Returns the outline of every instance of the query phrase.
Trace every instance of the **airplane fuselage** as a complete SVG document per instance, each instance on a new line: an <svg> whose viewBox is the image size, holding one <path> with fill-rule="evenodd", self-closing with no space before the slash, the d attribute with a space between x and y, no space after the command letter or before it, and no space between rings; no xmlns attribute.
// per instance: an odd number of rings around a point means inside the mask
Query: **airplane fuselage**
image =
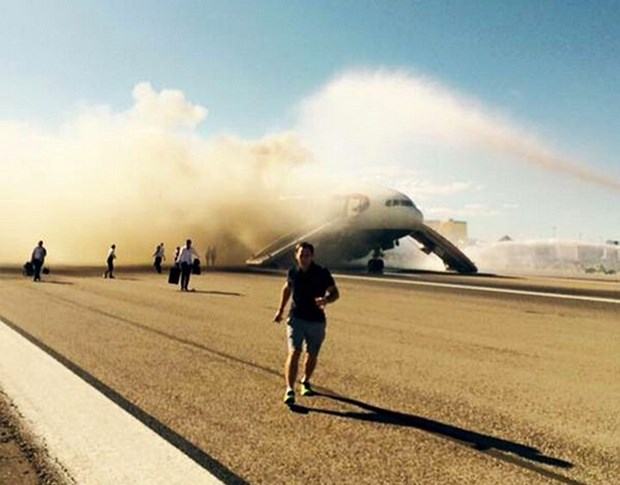
<svg viewBox="0 0 620 485"><path fill-rule="evenodd" d="M424 223L423 215L410 198L397 190L372 188L368 190L344 193L325 200L327 206L316 204L310 207L311 212L319 215L316 219L280 237L254 255L246 262L251 265L292 265L295 245L299 242L305 240L314 244L317 252L317 261L334 266L350 261L371 256L372 262L381 256L382 252L394 248L402 237L411 236L420 244L420 249L428 254L433 252L443 260L447 268L465 273L477 272L477 268L456 246Z"/></svg>
<svg viewBox="0 0 620 485"><path fill-rule="evenodd" d="M421 212L410 198L401 192L391 189L375 190L365 193L359 192L336 196L334 207L343 219L342 226L321 245L321 259L331 262L346 261L362 258L374 250L388 250L398 244L398 240L408 235L423 225L423 216Z"/></svg>
<svg viewBox="0 0 620 485"><path fill-rule="evenodd" d="M381 230L406 229L410 232L418 228L423 222L423 216L421 212L410 198L404 194L392 189L385 189L381 191L369 194L359 193L353 193L335 197L341 202L335 204L336 207L340 206L342 215L349 219L356 229L367 230Z"/></svg>

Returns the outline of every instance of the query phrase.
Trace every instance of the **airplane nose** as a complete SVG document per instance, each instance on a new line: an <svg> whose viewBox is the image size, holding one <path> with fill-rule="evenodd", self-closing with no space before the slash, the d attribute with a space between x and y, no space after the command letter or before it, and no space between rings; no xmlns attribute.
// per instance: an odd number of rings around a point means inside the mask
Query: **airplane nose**
<svg viewBox="0 0 620 485"><path fill-rule="evenodd" d="M418 222L423 222L424 218L423 214L422 213L417 206L413 205L413 207L410 207L411 211L410 216Z"/></svg>

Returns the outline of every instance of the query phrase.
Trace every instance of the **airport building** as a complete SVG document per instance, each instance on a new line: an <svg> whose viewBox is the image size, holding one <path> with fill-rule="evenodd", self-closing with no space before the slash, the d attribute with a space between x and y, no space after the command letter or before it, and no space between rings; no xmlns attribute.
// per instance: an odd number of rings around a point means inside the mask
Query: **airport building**
<svg viewBox="0 0 620 485"><path fill-rule="evenodd" d="M442 221L436 220L425 220L425 224L433 229L456 245L459 246L465 246L468 241L468 233L467 222L463 221L459 221L452 219Z"/></svg>

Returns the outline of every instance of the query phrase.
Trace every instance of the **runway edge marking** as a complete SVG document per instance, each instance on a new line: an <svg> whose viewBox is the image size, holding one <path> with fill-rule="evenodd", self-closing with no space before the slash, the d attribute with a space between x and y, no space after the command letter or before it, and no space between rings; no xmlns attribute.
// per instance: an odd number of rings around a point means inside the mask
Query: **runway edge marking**
<svg viewBox="0 0 620 485"><path fill-rule="evenodd" d="M446 288L459 289L471 291L475 291L512 294L527 296L545 297L550 298L574 300L602 303L620 304L620 299L556 293L539 292L506 288L497 288L481 286L471 286L447 283L443 283L419 281L413 281L404 279L392 278L380 278L365 276L338 274L334 274L335 277L343 279L349 279L365 281L402 284Z"/></svg>
<svg viewBox="0 0 620 485"><path fill-rule="evenodd" d="M15 404L26 421L27 427L42 440L52 458L58 461L76 483L111 483L183 484L187 483L218 484L224 483L127 411L118 405L13 328L12 324L0 318L0 381L4 390Z"/></svg>

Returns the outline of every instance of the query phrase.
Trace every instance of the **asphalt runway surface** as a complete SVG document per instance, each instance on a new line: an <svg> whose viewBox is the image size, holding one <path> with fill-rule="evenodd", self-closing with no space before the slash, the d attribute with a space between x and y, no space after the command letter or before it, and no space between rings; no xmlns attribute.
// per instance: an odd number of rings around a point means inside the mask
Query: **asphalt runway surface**
<svg viewBox="0 0 620 485"><path fill-rule="evenodd" d="M37 284L14 273L0 274L0 317L196 461L228 483L618 483L620 464L620 303L560 298L558 294L620 301L620 283L520 278L465 277L431 274L387 275L374 280L335 276L342 298L328 308L327 337L313 381L321 395L297 398L297 405L290 409L280 402L285 388L282 372L286 352L285 325L272 323L284 274L209 272L191 278L195 292L184 293L167 283L165 275L118 271L116 280L104 280L99 273L52 274ZM523 291L515 293L467 289L472 286ZM469 287L429 286L425 283L463 285ZM545 291L548 297L526 293Z"/></svg>

